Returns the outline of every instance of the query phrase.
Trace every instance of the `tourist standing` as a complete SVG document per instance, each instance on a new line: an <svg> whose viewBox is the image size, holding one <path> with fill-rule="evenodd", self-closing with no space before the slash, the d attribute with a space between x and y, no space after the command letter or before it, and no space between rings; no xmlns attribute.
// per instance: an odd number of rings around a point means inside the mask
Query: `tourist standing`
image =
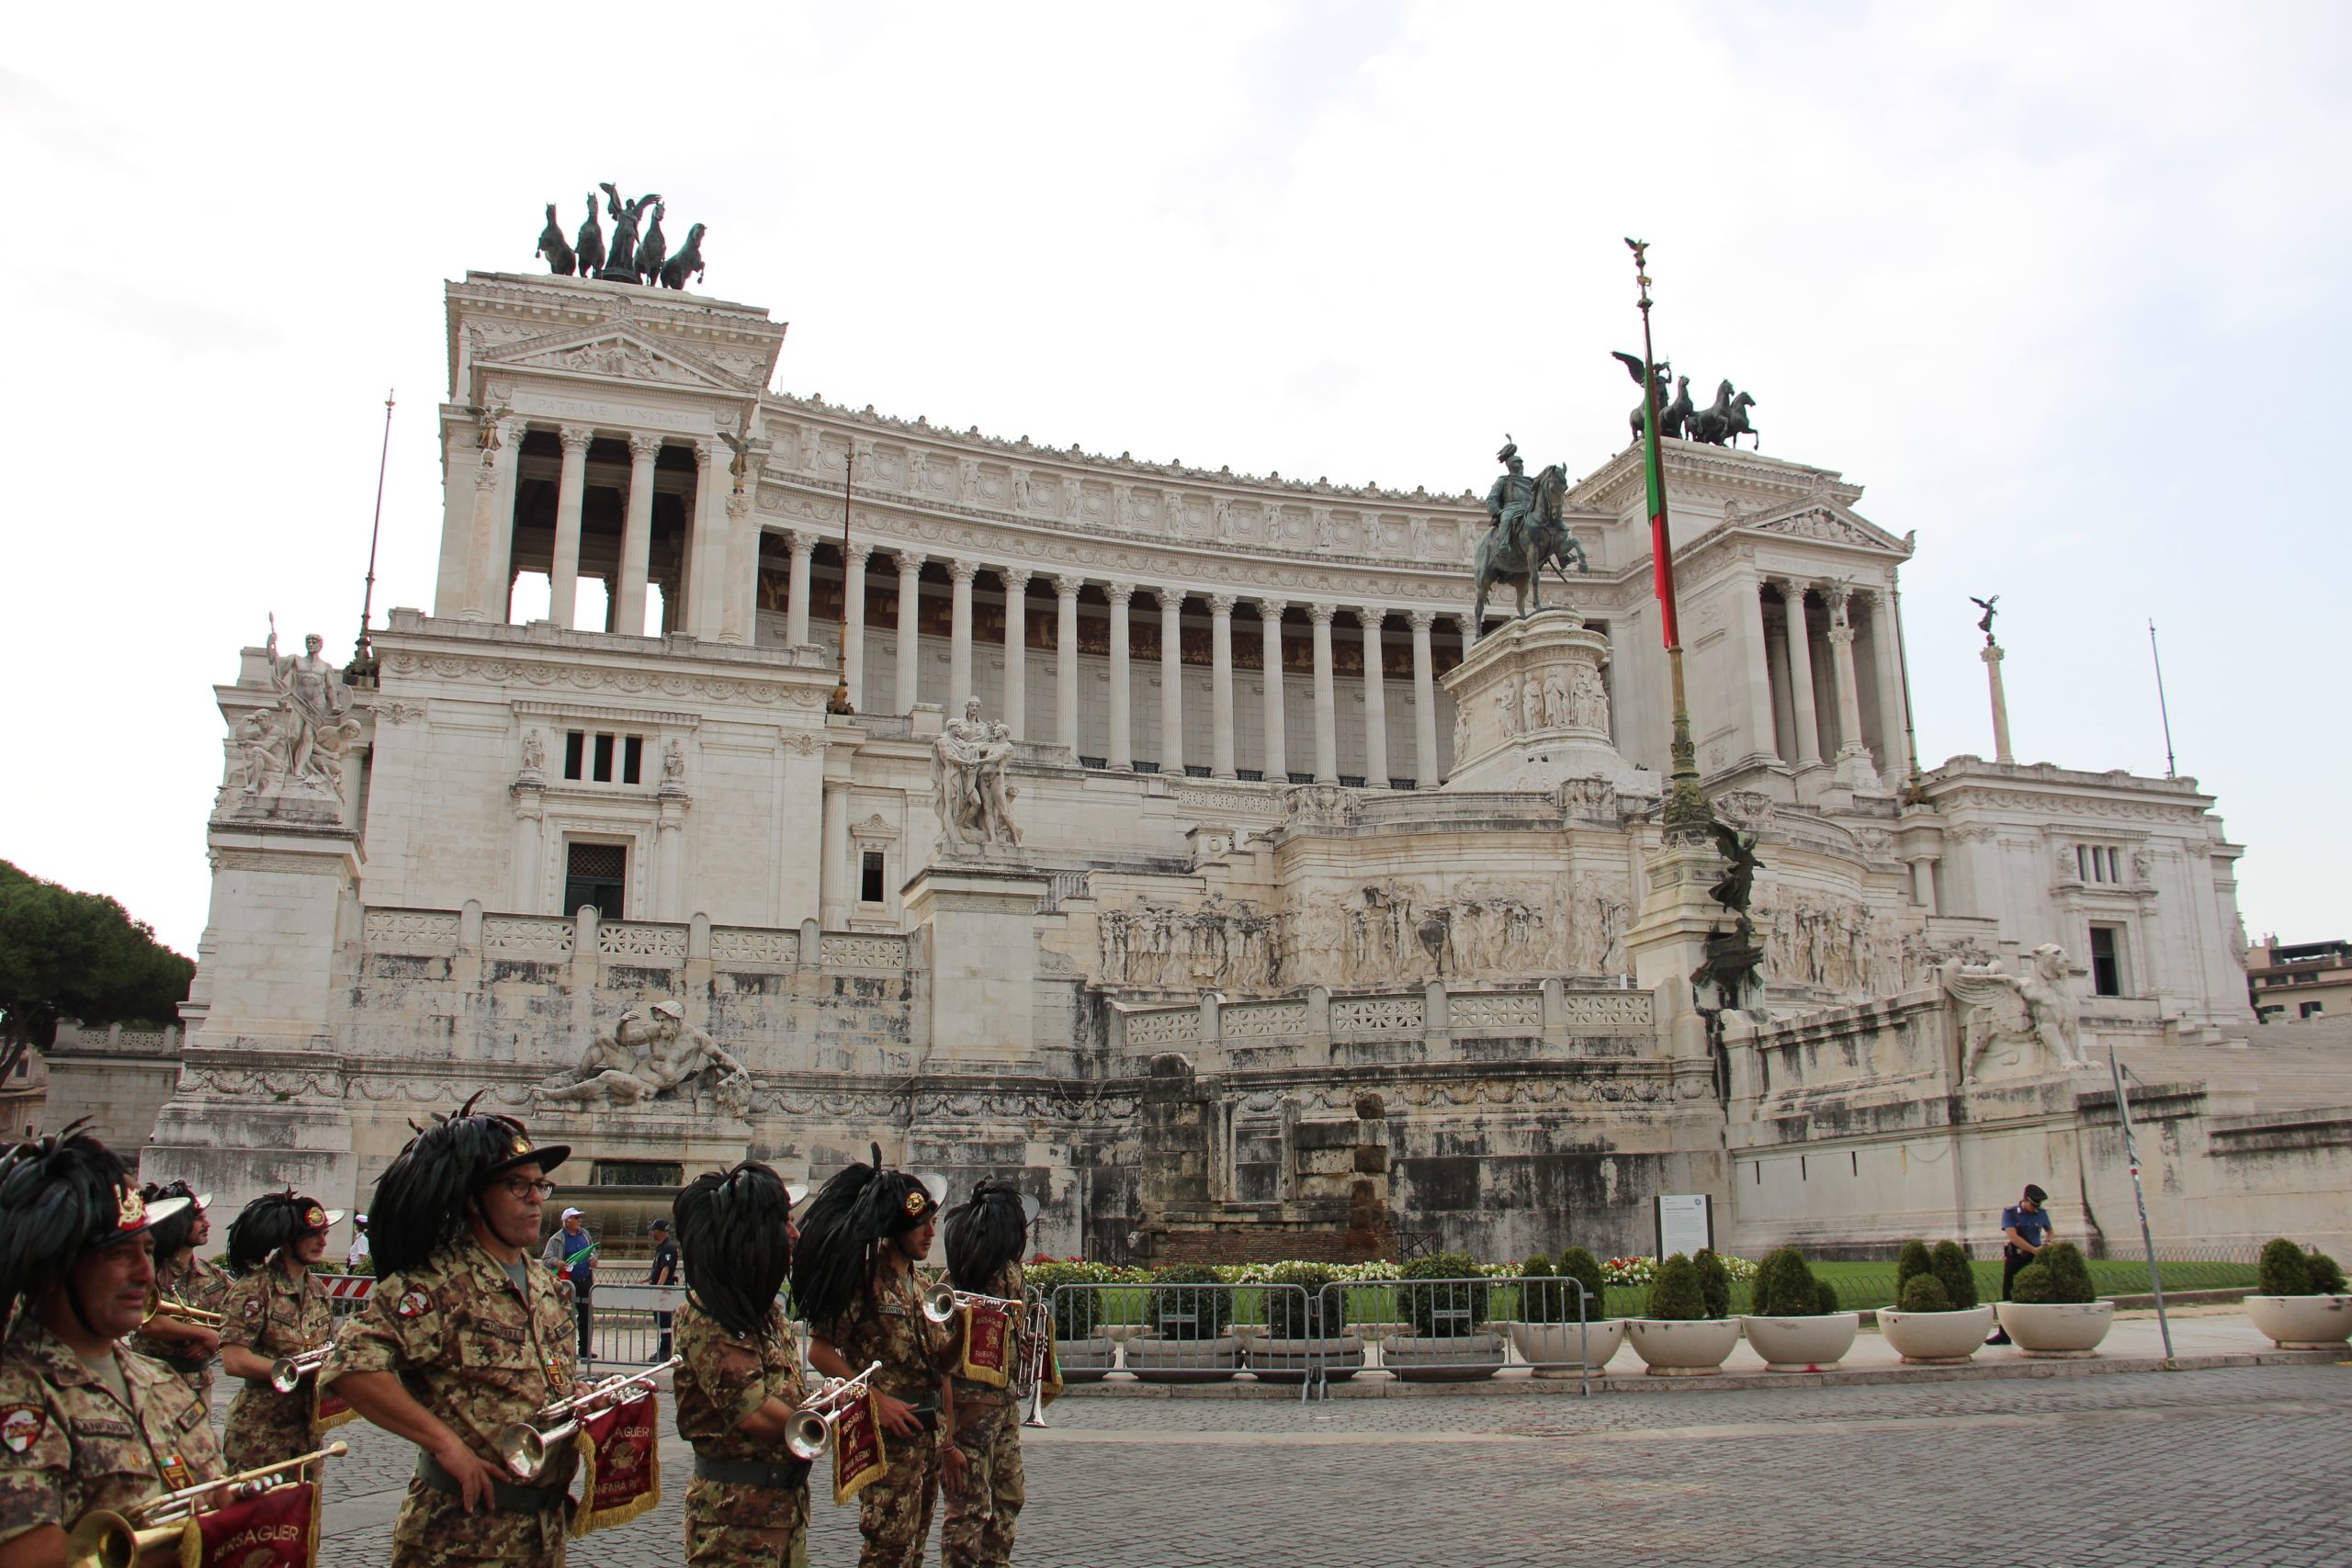
<svg viewBox="0 0 2352 1568"><path fill-rule="evenodd" d="M120 1345L145 1319L153 1280L151 1227L181 1213L190 1201L175 1195L149 1205L119 1158L75 1122L62 1134L0 1152L0 1326L6 1332L0 1356L0 1552L14 1562L64 1563L70 1529L94 1509L123 1511L163 1494L221 1477L220 1453L205 1411L180 1378Z"/></svg>
<svg viewBox="0 0 2352 1568"><path fill-rule="evenodd" d="M1025 1498L1017 1397L1010 1386L999 1386L958 1376L953 1379L956 1424L943 1453L942 1560L946 1568L1002 1568L1012 1562L1016 1520ZM1021 1259L1027 1238L1027 1217L1020 1195L1010 1187L984 1178L966 1202L947 1212L944 1226L949 1282L959 1291L1023 1303L1026 1285ZM1005 1339L1005 1365L1009 1373L1023 1366L1024 1313L1016 1308Z"/></svg>
<svg viewBox="0 0 2352 1568"><path fill-rule="evenodd" d="M163 1185L147 1184L141 1198L151 1209L168 1199L186 1198L188 1203L150 1227L153 1247L155 1284L147 1320L129 1342L130 1349L162 1362L183 1378L209 1416L212 1382L210 1363L220 1348L220 1327L175 1314L173 1307L220 1314L231 1283L228 1274L197 1254L209 1241L209 1194L195 1194L185 1180Z"/></svg>
<svg viewBox="0 0 2352 1568"><path fill-rule="evenodd" d="M670 1219L657 1216L649 1228L655 1245L645 1283L658 1286L674 1286L679 1283L679 1247L672 1238ZM667 1361L673 1354L673 1313L657 1310L654 1315L661 1335L655 1361Z"/></svg>
<svg viewBox="0 0 2352 1568"><path fill-rule="evenodd" d="M369 1222L368 1215L363 1212L353 1215L354 1235L346 1253L346 1271L356 1273L371 1254L368 1233Z"/></svg>
<svg viewBox="0 0 2352 1568"><path fill-rule="evenodd" d="M776 1172L763 1163L747 1162L695 1178L674 1201L679 1246L662 1238L674 1275L680 1245L694 1260L694 1290L676 1314L676 1343L683 1360L673 1383L676 1428L695 1448L694 1473L684 1495L685 1552L689 1568L783 1568L804 1560L809 1462L794 1457L786 1442L793 1410L806 1396L792 1334L777 1299L790 1268L789 1197Z"/></svg>
<svg viewBox="0 0 2352 1568"><path fill-rule="evenodd" d="M244 1382L228 1411L223 1440L224 1458L232 1472L270 1465L310 1452L314 1445L315 1373L304 1376L295 1390L280 1393L270 1382L273 1361L324 1347L333 1329L333 1314L322 1286L309 1271L325 1254L327 1232L343 1215L289 1190L253 1199L229 1227L229 1264L238 1277L226 1296L221 1342L223 1370Z"/></svg>
<svg viewBox="0 0 2352 1568"><path fill-rule="evenodd" d="M2008 1301L2015 1278L2021 1269L2031 1264L2055 1228L2046 1208L2048 1195L2039 1184L2026 1184L2019 1203L2003 1209L2001 1219L2004 1240L2002 1281L1999 1300ZM1986 1341L1987 1345L2006 1345L2012 1342L2005 1328L1997 1328Z"/></svg>
<svg viewBox="0 0 2352 1568"><path fill-rule="evenodd" d="M560 1568L564 1555L567 1491L576 1459L568 1444L552 1454L546 1472L529 1484L515 1484L501 1461L496 1437L510 1423L532 1423L540 1408L572 1393L576 1376L571 1314L550 1271L529 1258L553 1184L546 1179L570 1154L565 1146L536 1147L519 1121L474 1111L470 1100L456 1116L436 1122L407 1145L378 1182L370 1212L379 1280L361 1313L342 1325L322 1381L373 1424L416 1444L421 1452L393 1532L392 1568L437 1568L453 1562L495 1562L521 1568Z"/></svg>
<svg viewBox="0 0 2352 1568"><path fill-rule="evenodd" d="M940 1474L939 1427L953 1425L952 1394L944 1375L957 1348L952 1330L926 1319L913 1266L929 1253L936 1226L937 1201L917 1177L883 1168L877 1145L871 1166L852 1164L828 1182L810 1204L793 1260L792 1298L811 1328L810 1365L827 1376L847 1380L880 1361L871 1382L887 1451L887 1470L860 1492L861 1568L917 1568L924 1556Z"/></svg>
<svg viewBox="0 0 2352 1568"><path fill-rule="evenodd" d="M577 1356L582 1365L592 1364L592 1297L594 1283L594 1258L597 1245L584 1225L584 1211L571 1206L562 1212L560 1229L548 1238L542 1257L570 1285L577 1324Z"/></svg>

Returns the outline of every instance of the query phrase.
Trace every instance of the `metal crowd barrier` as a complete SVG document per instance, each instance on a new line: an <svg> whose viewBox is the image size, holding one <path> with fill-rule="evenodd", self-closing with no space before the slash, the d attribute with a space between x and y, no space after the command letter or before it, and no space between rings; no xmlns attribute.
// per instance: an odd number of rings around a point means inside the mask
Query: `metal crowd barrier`
<svg viewBox="0 0 2352 1568"><path fill-rule="evenodd" d="M1458 1382L1487 1379L1513 1363L1545 1369L1575 1367L1581 1392L1589 1396L1593 1371L1589 1329L1591 1303L1581 1282L1572 1278L1500 1279L1481 1277L1332 1282L1317 1296L1317 1390L1327 1398L1332 1380ZM1515 1348L1522 1338L1538 1353L1525 1356Z"/></svg>
<svg viewBox="0 0 2352 1568"><path fill-rule="evenodd" d="M1313 1330L1315 1300L1301 1284L1129 1283L1124 1284L1068 1283L1056 1288L1050 1296L1058 1363L1065 1382L1298 1382L1303 1404L1317 1384L1323 1348Z"/></svg>

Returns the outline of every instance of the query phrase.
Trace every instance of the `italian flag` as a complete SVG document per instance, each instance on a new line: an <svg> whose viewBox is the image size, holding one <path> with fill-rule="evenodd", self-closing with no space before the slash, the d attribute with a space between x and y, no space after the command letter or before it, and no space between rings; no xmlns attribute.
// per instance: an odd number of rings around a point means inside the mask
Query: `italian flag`
<svg viewBox="0 0 2352 1568"><path fill-rule="evenodd" d="M1663 476L1660 435L1655 389L1655 373L1645 357L1644 381L1645 389L1645 465L1648 508L1653 541L1655 591L1661 608L1664 646L1670 650L1679 647L1677 603L1670 548L1666 487Z"/></svg>

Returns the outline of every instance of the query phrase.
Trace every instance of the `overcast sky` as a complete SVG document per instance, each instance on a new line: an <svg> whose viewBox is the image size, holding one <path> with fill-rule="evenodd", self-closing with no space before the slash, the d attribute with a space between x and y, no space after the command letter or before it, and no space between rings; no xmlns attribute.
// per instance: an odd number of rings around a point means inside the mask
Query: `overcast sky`
<svg viewBox="0 0 2352 1568"><path fill-rule="evenodd" d="M1703 387L1727 377L1753 393L1765 453L1843 470L1877 524L1919 536L1904 597L1922 757L1993 750L1970 595L1996 592L2018 757L2161 774L2165 764L2145 623L2159 625L2180 770L2217 795L2241 862L2246 924L2293 940L2352 935L2344 779L2345 503L2323 467L2343 446L2352 17L2341 6L1101 5L1069 6L37 8L18 16L0 73L0 146L15 223L0 259L17 307L4 414L7 767L0 773L0 858L121 901L192 953L209 895L203 835L223 729L209 694L275 612L288 641L317 628L344 660L356 627L386 389L398 388L376 605L429 605L440 511L433 407L447 395L440 282L471 269L529 271L546 201L572 227L594 183L664 194L672 233L707 222L707 291L790 321L778 388L961 428L1213 468L1483 492L1501 434L1581 475L1622 443L1633 387L1607 351L1639 347L1625 233L1651 240L1660 348Z"/></svg>

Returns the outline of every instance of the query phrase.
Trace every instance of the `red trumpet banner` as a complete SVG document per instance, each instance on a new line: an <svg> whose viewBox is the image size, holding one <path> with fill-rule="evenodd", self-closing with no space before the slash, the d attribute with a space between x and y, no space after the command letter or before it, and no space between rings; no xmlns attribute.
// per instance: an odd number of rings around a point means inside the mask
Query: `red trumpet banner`
<svg viewBox="0 0 2352 1568"><path fill-rule="evenodd" d="M1009 1385L1014 1351L1013 1321L1010 1314L995 1308L978 1305L967 1305L959 1309L963 1317L961 1377L989 1386L1001 1389Z"/></svg>
<svg viewBox="0 0 2352 1568"><path fill-rule="evenodd" d="M335 1394L313 1373L310 1380L313 1394L312 1410L312 1427L314 1434L322 1434L353 1420L357 1414L346 1402Z"/></svg>
<svg viewBox="0 0 2352 1568"><path fill-rule="evenodd" d="M196 1516L180 1541L180 1568L314 1568L319 1544L319 1484L307 1481L275 1487L254 1497Z"/></svg>
<svg viewBox="0 0 2352 1568"><path fill-rule="evenodd" d="M575 1537L632 1521L658 1506L661 1501L658 1406L655 1393L649 1387L639 1397L582 1417L577 1447L582 1458L580 1503L572 1517L569 1532Z"/></svg>
<svg viewBox="0 0 2352 1568"><path fill-rule="evenodd" d="M869 1389L842 1408L833 1427L831 1444L834 1462L834 1500L837 1506L845 1506L866 1485L884 1473L888 1462L876 1394Z"/></svg>

